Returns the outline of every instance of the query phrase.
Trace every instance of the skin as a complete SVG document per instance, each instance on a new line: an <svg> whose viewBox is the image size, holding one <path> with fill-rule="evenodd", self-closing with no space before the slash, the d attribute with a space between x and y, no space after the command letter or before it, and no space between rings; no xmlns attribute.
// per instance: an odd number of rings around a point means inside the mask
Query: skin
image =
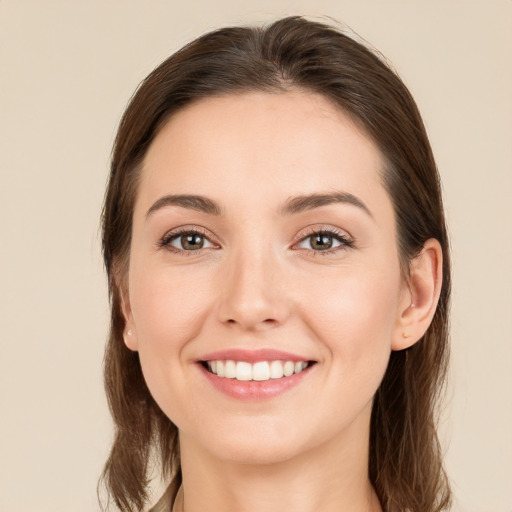
<svg viewBox="0 0 512 512"><path fill-rule="evenodd" d="M189 512L209 510L238 511L381 511L367 474L369 424L373 397L383 377L391 351L408 347L422 337L434 314L441 283L441 251L437 242L429 239L420 255L411 263L410 275L404 280L400 267L393 205L382 183L382 158L375 144L342 112L321 96L298 91L277 94L253 93L204 99L175 114L154 140L145 158L135 206L129 269L121 284L128 347L139 352L144 375L154 399L179 429L185 499L178 506ZM209 352L230 348L272 348L288 351L317 362L297 387L267 401L245 402L224 395L208 383L196 361ZM344 201L293 213L282 214L282 207L291 197L336 192L350 193L368 209ZM160 198L169 194L204 195L219 204L221 216L170 204L147 213ZM174 251L160 241L180 227L201 231L204 248L186 250L178 237L171 240ZM335 229L331 253L313 248L311 232Z"/></svg>

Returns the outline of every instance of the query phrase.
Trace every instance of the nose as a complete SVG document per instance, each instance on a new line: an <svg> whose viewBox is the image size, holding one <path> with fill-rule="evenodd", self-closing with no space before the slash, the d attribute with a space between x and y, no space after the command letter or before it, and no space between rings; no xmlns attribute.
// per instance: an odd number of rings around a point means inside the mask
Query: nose
<svg viewBox="0 0 512 512"><path fill-rule="evenodd" d="M290 314L290 305L288 299L282 270L271 251L263 251L261 247L254 250L240 250L225 262L226 266L220 279L220 286L221 290L218 311L219 320L229 326L238 326L241 330L252 331L261 331L282 325Z"/></svg>

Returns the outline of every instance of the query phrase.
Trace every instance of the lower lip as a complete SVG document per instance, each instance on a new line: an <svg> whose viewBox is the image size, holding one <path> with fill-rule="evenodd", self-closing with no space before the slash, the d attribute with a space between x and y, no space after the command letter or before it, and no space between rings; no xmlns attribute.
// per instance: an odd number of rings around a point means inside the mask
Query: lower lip
<svg viewBox="0 0 512 512"><path fill-rule="evenodd" d="M310 373L312 366L310 366L300 372L289 377L284 377L277 379L271 379L264 381L239 381L235 379L220 377L206 370L202 364L198 365L203 374L216 389L229 396L236 399L246 401L261 401L270 399L278 396L288 391L296 386Z"/></svg>

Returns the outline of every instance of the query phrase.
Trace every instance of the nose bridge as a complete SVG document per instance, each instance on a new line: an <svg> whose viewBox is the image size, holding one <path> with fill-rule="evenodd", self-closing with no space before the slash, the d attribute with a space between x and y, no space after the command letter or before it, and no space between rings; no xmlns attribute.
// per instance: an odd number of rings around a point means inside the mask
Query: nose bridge
<svg viewBox="0 0 512 512"><path fill-rule="evenodd" d="M287 309L283 283L283 276L279 269L279 259L268 239L256 237L249 242L241 243L232 249L226 260L226 272L222 284L222 297L219 309L219 314L221 321L239 325L245 329L256 330L282 323L287 315Z"/></svg>

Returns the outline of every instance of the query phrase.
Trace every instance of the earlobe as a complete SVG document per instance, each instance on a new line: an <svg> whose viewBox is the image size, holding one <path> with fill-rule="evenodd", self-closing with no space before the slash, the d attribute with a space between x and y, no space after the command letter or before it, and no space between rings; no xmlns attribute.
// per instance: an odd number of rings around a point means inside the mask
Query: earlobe
<svg viewBox="0 0 512 512"><path fill-rule="evenodd" d="M392 342L392 350L398 351L408 348L420 340L430 325L434 316L442 287L442 264L443 260L442 249L438 241L434 239L429 239L419 254L411 261L409 276L406 284L408 291L403 296Z"/></svg>
<svg viewBox="0 0 512 512"><path fill-rule="evenodd" d="M118 281L119 298L121 310L125 323L123 334L123 339L125 344L131 351L138 351L138 345L135 327L131 307L128 289L123 279Z"/></svg>
<svg viewBox="0 0 512 512"><path fill-rule="evenodd" d="M138 344L135 336L132 330L128 329L129 330L126 330L123 336L124 342L127 347L128 348L133 351L137 351L138 349Z"/></svg>

